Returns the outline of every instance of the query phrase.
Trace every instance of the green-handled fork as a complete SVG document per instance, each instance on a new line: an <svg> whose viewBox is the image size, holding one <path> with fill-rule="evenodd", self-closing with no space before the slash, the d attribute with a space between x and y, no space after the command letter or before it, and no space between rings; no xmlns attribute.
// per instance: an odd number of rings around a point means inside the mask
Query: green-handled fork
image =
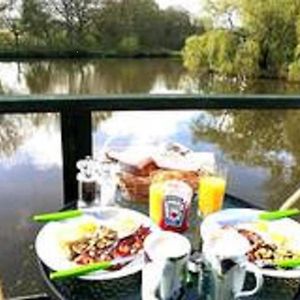
<svg viewBox="0 0 300 300"><path fill-rule="evenodd" d="M78 217L84 215L90 215L95 217L98 219L106 219L107 217L104 213L99 210L96 210L92 208L87 208L85 209L77 209L58 212L47 213L35 215L32 218L33 221L40 222L60 221L63 220Z"/></svg>
<svg viewBox="0 0 300 300"><path fill-rule="evenodd" d="M275 260L272 262L266 262L262 260L259 260L255 262L256 265L261 268L274 268L287 269L291 269L295 268L300 267L300 259L298 258L294 258L296 259L289 259Z"/></svg>
<svg viewBox="0 0 300 300"><path fill-rule="evenodd" d="M218 223L222 225L235 225L241 223L245 223L259 221L259 220L264 221L273 221L289 217L295 216L300 214L300 210L298 209L290 209L286 210L266 211L265 212L263 211L257 214L240 214L239 216L235 216L231 218L229 217L223 220L218 220Z"/></svg>
<svg viewBox="0 0 300 300"><path fill-rule="evenodd" d="M81 276L86 275L93 272L102 270L106 270L114 266L119 265L123 265L129 263L138 257L135 254L134 256L130 256L122 258L115 259L111 261L104 261L90 264L81 266L77 266L69 269L56 271L55 272L51 272L49 276L51 280L60 280L64 279L77 277Z"/></svg>

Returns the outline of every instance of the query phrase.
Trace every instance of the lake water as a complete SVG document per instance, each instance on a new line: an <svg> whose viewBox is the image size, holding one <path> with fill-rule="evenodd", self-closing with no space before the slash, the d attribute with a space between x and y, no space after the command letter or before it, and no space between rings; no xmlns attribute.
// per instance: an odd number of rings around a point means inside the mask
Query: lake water
<svg viewBox="0 0 300 300"><path fill-rule="evenodd" d="M160 144L167 141L179 142L197 151L213 151L229 168L229 193L268 208L275 208L299 186L300 170L300 143L298 129L300 118L300 111L292 110L257 111L253 110L216 110L211 111L145 112L94 112L93 117L93 130L94 152L97 155L104 144L125 146L134 145ZM16 114L14 115L0 115L0 186L1 190L0 205L0 241L1 245L0 258L0 272L7 294L11 296L26 294L43 290L36 268L33 251L33 238L39 227L28 220L31 215L38 212L55 210L62 206L62 166L59 116L54 114ZM197 79L190 76L181 66L181 62L177 60L156 59L152 60L87 60L76 61L70 60L14 62L0 62L0 93L7 94L92 94L115 93L279 93L291 94L300 92L300 86L276 81L264 81L240 84L234 81L229 82L213 79Z"/></svg>

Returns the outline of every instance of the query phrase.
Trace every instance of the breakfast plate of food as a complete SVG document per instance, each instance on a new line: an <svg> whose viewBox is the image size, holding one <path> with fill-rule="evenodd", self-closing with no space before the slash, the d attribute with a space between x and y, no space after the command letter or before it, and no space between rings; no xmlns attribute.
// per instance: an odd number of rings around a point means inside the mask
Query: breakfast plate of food
<svg viewBox="0 0 300 300"><path fill-rule="evenodd" d="M204 245L213 245L214 241L220 240L229 241L223 236L232 235L233 231L243 238L247 243L247 247L244 247L245 251L244 256L246 263L249 267L249 271L253 270L253 266L261 271L262 275L281 278L300 278L300 224L296 221L288 217L275 219L271 220L259 218L266 213L260 210L252 209L226 209L208 216L201 225L201 234L204 241ZM223 252L234 253L234 249L239 247L238 242L234 242L218 246ZM213 250L211 246L205 248L207 253Z"/></svg>
<svg viewBox="0 0 300 300"><path fill-rule="evenodd" d="M144 241L150 233L159 230L157 226L147 216L135 211L123 208L111 207L99 208L93 208L95 214L84 214L78 217L48 223L42 227L37 236L35 243L36 252L40 260L48 267L54 271L58 271L69 270L73 268L91 265L104 262L119 262L104 270L98 270L79 277L88 280L107 280L127 276L136 273L141 270L143 263L143 247Z"/></svg>

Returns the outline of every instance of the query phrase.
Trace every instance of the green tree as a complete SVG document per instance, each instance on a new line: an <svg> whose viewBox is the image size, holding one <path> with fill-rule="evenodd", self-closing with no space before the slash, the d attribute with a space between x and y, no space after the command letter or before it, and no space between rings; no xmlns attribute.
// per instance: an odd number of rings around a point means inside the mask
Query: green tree
<svg viewBox="0 0 300 300"><path fill-rule="evenodd" d="M10 32L13 37L13 41L14 41L13 47L17 50L19 50L20 46L20 41L22 33L22 28L20 20L20 11L16 6L16 1L14 0L6 0L2 2L1 13L1 22L4 28L6 28Z"/></svg>
<svg viewBox="0 0 300 300"><path fill-rule="evenodd" d="M55 33L53 31L53 24L51 24L51 16L47 11L45 6L43 2L39 0L23 0L22 7L21 25L24 31L27 35L27 43L30 47L34 46L51 47Z"/></svg>
<svg viewBox="0 0 300 300"><path fill-rule="evenodd" d="M101 0L43 0L45 6L46 4L54 19L55 17L56 22L61 24L66 33L67 40L66 41L66 45L69 44L73 48L79 48L85 45L85 40L89 33L89 26L91 21L91 17L93 10L97 9L101 4Z"/></svg>
<svg viewBox="0 0 300 300"><path fill-rule="evenodd" d="M104 49L120 49L120 45L134 40L137 42L139 50L179 49L183 46L185 38L196 31L204 30L199 26L194 26L191 21L190 16L185 12L174 9L160 10L157 4L154 0L104 0L101 8L93 14L93 33L96 39Z"/></svg>
<svg viewBox="0 0 300 300"><path fill-rule="evenodd" d="M129 36L127 37L123 37L120 42L118 48L120 52L126 54L130 55L134 55L138 51L139 47L139 41L137 37L135 36Z"/></svg>
<svg viewBox="0 0 300 300"><path fill-rule="evenodd" d="M300 70L297 55L297 43L300 44L300 36L297 23L300 17L300 2L295 0L207 0L207 8L211 17L214 21L214 26L210 31L206 33L209 37L213 36L222 28L231 34L226 34L222 43L213 43L208 42L203 44L202 40L198 40L206 52L213 48L216 53L223 47L223 43L227 44L231 42L233 33L236 37L236 46L235 57L229 56L223 58L227 61L223 63L234 66L231 68L209 68L209 70L221 74L245 77L258 77L262 76L271 77L291 77L295 78ZM186 68L193 69L197 63L193 62L193 57L197 59L197 55L193 53L191 46L196 47L190 44L190 40L187 40L183 53Z"/></svg>
<svg viewBox="0 0 300 300"><path fill-rule="evenodd" d="M0 40L2 48L7 47L7 43L11 42L10 49L14 49L31 50L35 49L40 50L101 50L130 55L138 53L159 53L164 49L178 50L183 46L185 38L194 33L204 31L204 25L201 21L193 23L187 12L174 9L161 10L155 0L1 0L0 5L0 24L4 31L9 31L11 38L7 40L7 33L4 37L1 30Z"/></svg>
<svg viewBox="0 0 300 300"><path fill-rule="evenodd" d="M207 52L206 46L207 44L207 35L202 35L204 36L192 36L187 39L186 42L185 46L183 50L184 64L184 66L190 70L190 71L195 72L209 73L210 69Z"/></svg>
<svg viewBox="0 0 300 300"><path fill-rule="evenodd" d="M171 8L169 8L161 12L161 23L160 27L161 31L161 44L164 48L169 49L174 49L178 50L182 48L185 38L190 35L195 31L195 27L191 23L190 17L188 13L184 11Z"/></svg>
<svg viewBox="0 0 300 300"><path fill-rule="evenodd" d="M296 31L296 21L300 11L300 2L297 0L279 0L275 1L271 0L249 0L240 2L241 17L242 23L248 33L249 37L259 43L260 49L260 69L268 75L278 76L283 72L287 71L287 66L294 58L294 53L297 42Z"/></svg>
<svg viewBox="0 0 300 300"><path fill-rule="evenodd" d="M259 66L260 54L260 50L259 43L254 40L248 39L247 40L239 44L235 57L234 61L235 73L240 75L243 78L255 78L260 71Z"/></svg>
<svg viewBox="0 0 300 300"><path fill-rule="evenodd" d="M141 47L148 49L159 47L159 42L157 38L159 23L160 13L159 8L155 0L123 0L123 9L126 13L129 26L129 30L138 37Z"/></svg>
<svg viewBox="0 0 300 300"><path fill-rule="evenodd" d="M110 49L117 49L124 38L133 37L138 40L140 46L146 48L152 47L157 45L157 38L158 34L156 30L159 16L159 8L154 0L123 0L119 1L113 0L105 0L103 5L94 16L94 30L97 40L102 43L103 48Z"/></svg>
<svg viewBox="0 0 300 300"><path fill-rule="evenodd" d="M93 20L92 26L93 30L93 34L98 44L101 44L101 48L106 49L116 48L122 37L124 29L122 25L121 12L120 6L117 1L113 0L104 0L102 8L93 12L92 16Z"/></svg>
<svg viewBox="0 0 300 300"><path fill-rule="evenodd" d="M183 51L184 65L192 71L196 71L200 70L206 72L214 72L229 75L234 73L234 64L237 50L239 43L239 38L235 33L224 29L218 29L206 33L199 37L195 36L192 37L187 40L186 45Z"/></svg>

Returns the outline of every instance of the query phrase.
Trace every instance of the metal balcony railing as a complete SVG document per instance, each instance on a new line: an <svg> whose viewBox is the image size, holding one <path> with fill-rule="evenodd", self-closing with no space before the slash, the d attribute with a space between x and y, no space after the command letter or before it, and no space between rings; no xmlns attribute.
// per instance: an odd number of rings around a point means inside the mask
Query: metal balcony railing
<svg viewBox="0 0 300 300"><path fill-rule="evenodd" d="M173 110L228 109L300 109L300 96L258 95L220 95L216 96L206 95L116 95L94 96L52 96L48 95L38 96L13 96L5 95L0 97L0 113L31 113L35 112L39 113L50 112L59 113L61 122L61 134L63 161L64 197L65 203L73 200L77 198L76 166L76 161L87 155L92 155L92 120L91 115L93 111L118 111Z"/></svg>

